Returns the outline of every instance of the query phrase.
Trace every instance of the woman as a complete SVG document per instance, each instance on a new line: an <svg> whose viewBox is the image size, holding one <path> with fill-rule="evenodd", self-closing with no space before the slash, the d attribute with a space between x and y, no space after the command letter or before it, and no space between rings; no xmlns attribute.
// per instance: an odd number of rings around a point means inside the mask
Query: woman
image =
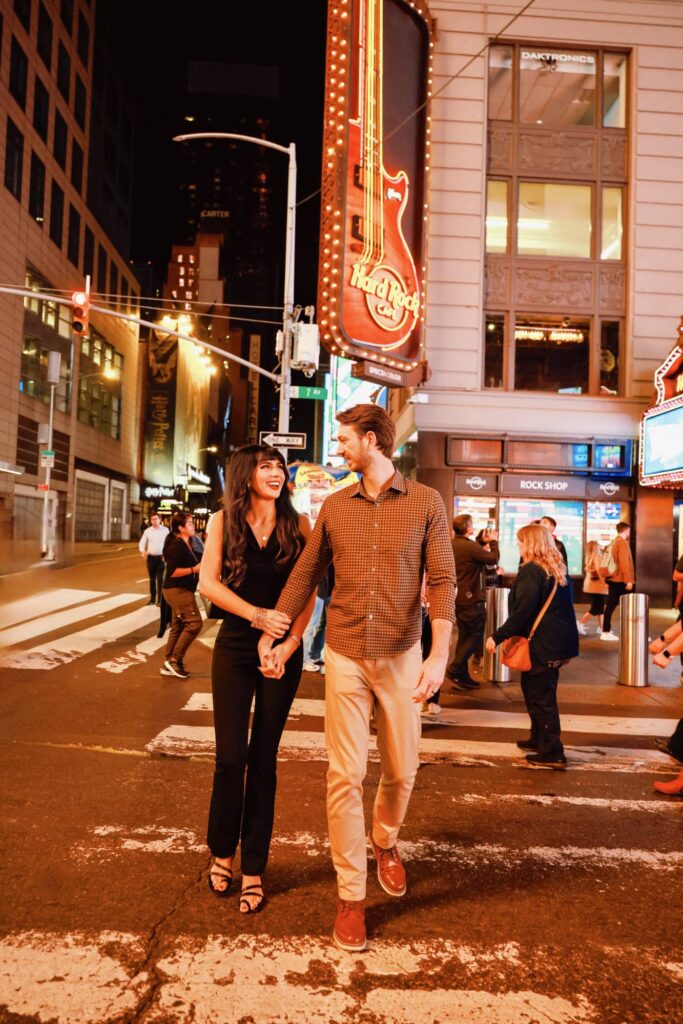
<svg viewBox="0 0 683 1024"><path fill-rule="evenodd" d="M583 590L585 594L589 594L591 598L590 608L581 618L577 624L578 631L583 635L587 634L586 624L593 616L597 621L597 634L602 633L602 627L605 598L608 593L607 582L601 578L598 571L602 558L601 550L597 541L593 540L587 543L585 555Z"/></svg>
<svg viewBox="0 0 683 1024"><path fill-rule="evenodd" d="M518 741L517 747L530 752L525 760L533 768L565 769L567 764L560 735L560 721L557 703L557 686L560 666L579 653L577 629L570 586L567 579L565 564L548 529L537 524L521 527L518 534L521 565L509 597L509 618L486 641L486 649L493 654L499 644L513 636L528 636L540 611L556 586L554 595L530 643L531 669L521 674L521 684L526 706L531 722L530 738Z"/></svg>
<svg viewBox="0 0 683 1024"><path fill-rule="evenodd" d="M194 551L190 542L194 532L193 517L188 513L174 513L171 523L171 531L165 542L163 554L166 565L162 594L170 609L171 625L161 674L184 678L190 677L183 663L184 655L201 630L202 622L195 596L201 560Z"/></svg>
<svg viewBox="0 0 683 1024"><path fill-rule="evenodd" d="M223 510L210 519L200 579L201 593L226 612L213 652L212 682L216 747L216 760L210 808L207 843L214 858L208 885L218 897L227 897L232 881L234 856L241 839L242 886L239 910L243 913L258 912L265 900L262 877L267 862L273 824L278 746L302 673L301 639L313 607L315 593L302 614L291 625L288 616L272 610L311 530L307 519L295 511L286 485L286 463L277 449L251 444L235 452L228 463ZM263 630L284 640L273 649L267 665L260 667L257 644ZM248 721L254 696L255 708L250 738Z"/></svg>

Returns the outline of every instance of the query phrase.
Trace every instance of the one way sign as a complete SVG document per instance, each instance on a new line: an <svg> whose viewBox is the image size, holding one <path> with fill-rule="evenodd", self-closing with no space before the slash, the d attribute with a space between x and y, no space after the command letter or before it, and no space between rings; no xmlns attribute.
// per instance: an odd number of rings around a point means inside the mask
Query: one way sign
<svg viewBox="0 0 683 1024"><path fill-rule="evenodd" d="M284 448L305 449L307 442L307 435L304 433L295 433L289 434L263 431L259 433L259 443L267 445L276 448Z"/></svg>

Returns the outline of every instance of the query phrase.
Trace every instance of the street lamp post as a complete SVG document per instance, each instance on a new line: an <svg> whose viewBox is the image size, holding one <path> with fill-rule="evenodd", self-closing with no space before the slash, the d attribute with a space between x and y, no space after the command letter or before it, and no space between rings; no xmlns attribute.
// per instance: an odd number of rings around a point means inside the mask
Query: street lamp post
<svg viewBox="0 0 683 1024"><path fill-rule="evenodd" d="M281 372L279 376L280 393L279 398L278 431L286 434L289 430L291 386L292 336L294 291L297 166L296 161L296 147L293 142L287 147L255 137L232 133L207 132L178 135L172 141L181 142L200 139L230 139L245 142L272 149L287 155L289 160L287 196L287 210L283 308L283 350L281 356ZM282 453L287 459L287 449L283 448Z"/></svg>

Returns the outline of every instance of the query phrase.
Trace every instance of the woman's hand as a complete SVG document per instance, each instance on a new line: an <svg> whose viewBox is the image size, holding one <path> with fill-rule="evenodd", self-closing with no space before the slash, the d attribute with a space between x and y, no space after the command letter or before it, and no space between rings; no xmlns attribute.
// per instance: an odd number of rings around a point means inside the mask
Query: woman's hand
<svg viewBox="0 0 683 1024"><path fill-rule="evenodd" d="M291 618L283 612L279 612L273 609L257 609L256 613L251 622L252 626L266 634L278 638L283 637L287 632L291 623Z"/></svg>
<svg viewBox="0 0 683 1024"><path fill-rule="evenodd" d="M283 643L272 648L263 658L263 662L260 667L263 674L270 678L281 678L285 670L285 666L287 662L299 645L298 641L287 638Z"/></svg>
<svg viewBox="0 0 683 1024"><path fill-rule="evenodd" d="M495 654L497 645L492 637L487 637L485 645L486 651L491 654Z"/></svg>

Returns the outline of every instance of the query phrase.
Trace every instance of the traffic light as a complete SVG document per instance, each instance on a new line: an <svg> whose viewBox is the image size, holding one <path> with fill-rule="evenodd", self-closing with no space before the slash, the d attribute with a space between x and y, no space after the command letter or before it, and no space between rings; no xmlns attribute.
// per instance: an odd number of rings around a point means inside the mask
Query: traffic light
<svg viewBox="0 0 683 1024"><path fill-rule="evenodd" d="M80 291L72 293L72 329L74 334L81 337L87 337L89 333L89 325L90 297L88 293Z"/></svg>

